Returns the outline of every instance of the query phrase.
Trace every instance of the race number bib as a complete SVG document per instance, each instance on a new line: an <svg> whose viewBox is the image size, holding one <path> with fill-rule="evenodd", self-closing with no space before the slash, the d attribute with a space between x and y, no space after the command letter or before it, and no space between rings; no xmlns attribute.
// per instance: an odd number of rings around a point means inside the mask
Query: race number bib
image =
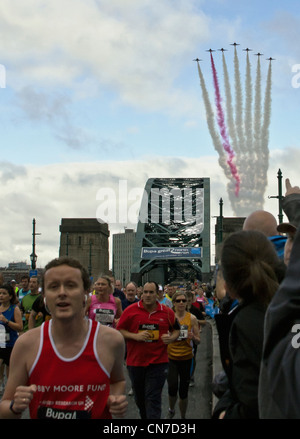
<svg viewBox="0 0 300 439"><path fill-rule="evenodd" d="M150 334L150 338L144 341L149 342L154 342L159 340L159 325L157 324L141 324L138 331L139 333L145 331L146 331Z"/></svg>
<svg viewBox="0 0 300 439"><path fill-rule="evenodd" d="M95 320L100 323L107 326L113 326L114 318L114 311L111 309L96 309L95 312Z"/></svg>
<svg viewBox="0 0 300 439"><path fill-rule="evenodd" d="M4 325L0 324L0 348L6 348L8 341L9 343L10 338L10 334L7 332L6 331Z"/></svg>
<svg viewBox="0 0 300 439"><path fill-rule="evenodd" d="M181 325L180 329L180 333L178 339L176 340L183 340L188 338L188 326L186 325Z"/></svg>

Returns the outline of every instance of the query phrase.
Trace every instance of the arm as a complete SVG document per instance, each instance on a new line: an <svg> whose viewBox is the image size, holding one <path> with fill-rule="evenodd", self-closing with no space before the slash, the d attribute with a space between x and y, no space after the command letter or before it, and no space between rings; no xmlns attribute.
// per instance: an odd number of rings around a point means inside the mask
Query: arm
<svg viewBox="0 0 300 439"><path fill-rule="evenodd" d="M35 326L35 321L37 314L37 312L33 310L32 309L29 316L28 325L28 329L33 329Z"/></svg>
<svg viewBox="0 0 300 439"><path fill-rule="evenodd" d="M3 315L0 315L1 320L11 329L19 332L23 330L22 314L18 306L16 306L14 312L14 322L5 318Z"/></svg>
<svg viewBox="0 0 300 439"><path fill-rule="evenodd" d="M191 315L191 321L192 327L190 332L189 333L189 337L195 344L199 344L200 342L200 335L199 326L197 318L193 315Z"/></svg>
<svg viewBox="0 0 300 439"><path fill-rule="evenodd" d="M120 299L116 297L115 296L115 300L117 308L115 319L116 323L118 321L121 316L123 310L122 309L122 304Z"/></svg>
<svg viewBox="0 0 300 439"><path fill-rule="evenodd" d="M148 331L141 331L137 333L130 332L127 330L123 329L119 329L120 332L123 336L125 340L133 340L138 342L142 342L150 338L150 335Z"/></svg>
<svg viewBox="0 0 300 439"><path fill-rule="evenodd" d="M39 343L39 337L36 337L36 330L32 330L20 337L16 342L13 349L10 361L10 371L4 394L0 403L0 418L7 419L16 419L21 418L23 412L27 409L36 389L35 386L26 386L28 379L28 375L29 367L31 367L30 358L32 354L33 347L36 348L36 339ZM19 414L15 414L10 408L10 405L13 400L13 410Z"/></svg>
<svg viewBox="0 0 300 439"><path fill-rule="evenodd" d="M124 373L123 363L125 355L125 344L122 335L114 329L105 327L103 331L103 337L101 347L105 349L105 361L108 361L107 367L110 372L110 394L107 401L107 405L111 414L116 417L124 417L126 413L128 404L125 393L126 383ZM105 347L102 345L105 344Z"/></svg>

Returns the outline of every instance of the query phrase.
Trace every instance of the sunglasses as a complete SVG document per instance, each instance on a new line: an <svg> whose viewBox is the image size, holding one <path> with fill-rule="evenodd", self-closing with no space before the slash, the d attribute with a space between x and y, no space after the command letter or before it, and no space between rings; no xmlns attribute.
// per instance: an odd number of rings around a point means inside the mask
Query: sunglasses
<svg viewBox="0 0 300 439"><path fill-rule="evenodd" d="M178 299L174 301L177 303L181 303L179 302L185 303L188 301L185 299Z"/></svg>

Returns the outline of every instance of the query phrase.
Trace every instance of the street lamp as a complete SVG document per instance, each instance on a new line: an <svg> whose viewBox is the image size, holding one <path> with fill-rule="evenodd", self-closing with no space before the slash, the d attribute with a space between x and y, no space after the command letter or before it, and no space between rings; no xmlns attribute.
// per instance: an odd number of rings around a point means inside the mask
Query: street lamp
<svg viewBox="0 0 300 439"><path fill-rule="evenodd" d="M33 270L37 269L36 268L37 255L34 253L33 252L30 256L31 264L31 269Z"/></svg>
<svg viewBox="0 0 300 439"><path fill-rule="evenodd" d="M40 233L36 233L35 231L35 227L36 223L35 219L33 219L33 223L32 244L32 252L30 256L31 264L31 269L33 270L37 269L36 268L37 255L35 253L35 237L36 235L40 235Z"/></svg>

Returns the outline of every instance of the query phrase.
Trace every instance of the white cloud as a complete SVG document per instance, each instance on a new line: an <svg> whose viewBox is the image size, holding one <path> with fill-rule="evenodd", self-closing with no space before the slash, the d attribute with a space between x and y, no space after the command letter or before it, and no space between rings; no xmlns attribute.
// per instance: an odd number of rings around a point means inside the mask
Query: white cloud
<svg viewBox="0 0 300 439"><path fill-rule="evenodd" d="M1 191L0 200L2 207L2 213L0 225L1 246L0 255L0 266L12 261L25 260L29 261L32 241L32 219L36 218L36 231L42 234L36 238L36 251L38 255L38 265L43 266L53 257L57 256L59 248L59 227L62 217L86 217L95 218L99 202L96 198L97 193L100 188L111 188L118 195L119 180L127 180L127 191L137 188L143 189L147 179L151 177L191 177L195 178L209 177L211 181L211 217L219 215L219 202L221 197L224 203L223 210L225 216L233 216L226 188L226 180L215 156L208 156L200 158L193 159L177 158L147 158L138 161L75 163L40 166L25 166L22 172L15 173L14 177L7 180ZM284 152L272 152L268 176L269 182L266 192L264 208L277 216L278 212L278 201L267 197L277 195L277 172L282 163L285 165L281 168L284 178L289 177L294 185L300 184L298 173L289 163L294 159L300 158L297 149ZM122 232L125 224L116 223L109 226L111 234ZM0 178L4 176L5 170L2 166ZM283 193L285 192L284 179L283 181ZM212 217L212 224L216 223ZM132 223L127 226L132 227Z"/></svg>
<svg viewBox="0 0 300 439"><path fill-rule="evenodd" d="M193 103L193 96L188 96L174 84L184 65L191 62L191 57L199 44L209 36L208 18L189 1L152 0L112 1L97 1L63 0L44 3L40 0L16 1L3 0L0 7L0 38L2 42L1 57L13 70L9 72L11 86L22 88L29 83L37 85L46 85L51 88L65 86L74 89L79 87L84 77L88 77L118 93L121 102L148 110L163 109L167 111L173 110L175 105L182 111L190 111ZM21 69L23 78L18 75Z"/></svg>

